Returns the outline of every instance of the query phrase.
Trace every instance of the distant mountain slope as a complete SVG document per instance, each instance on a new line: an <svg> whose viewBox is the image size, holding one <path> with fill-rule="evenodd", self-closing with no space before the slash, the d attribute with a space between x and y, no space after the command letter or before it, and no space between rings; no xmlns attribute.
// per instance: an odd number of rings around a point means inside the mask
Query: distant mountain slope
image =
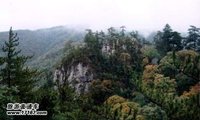
<svg viewBox="0 0 200 120"><path fill-rule="evenodd" d="M16 30L13 32L17 33L19 38L20 38L19 43L20 41L20 46L19 46L22 51L23 54L28 55L34 55L33 59L29 62L29 65L36 66L43 64L45 64L46 60L45 62L44 59L49 59L48 61L54 61L50 59L54 59L59 55L60 50L61 51L65 44L65 42L70 40L75 42L79 41L83 39L85 33L83 31L75 29L62 26L57 26L59 27L54 27L45 29L41 29L33 31L27 30ZM4 43L4 41L8 39L8 32L0 32L0 47L1 45L1 48Z"/></svg>

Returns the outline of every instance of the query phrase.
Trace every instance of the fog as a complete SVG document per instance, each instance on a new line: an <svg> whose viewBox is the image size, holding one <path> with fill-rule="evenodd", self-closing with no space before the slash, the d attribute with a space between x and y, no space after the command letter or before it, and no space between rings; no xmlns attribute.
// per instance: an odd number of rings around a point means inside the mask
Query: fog
<svg viewBox="0 0 200 120"><path fill-rule="evenodd" d="M0 31L8 30L11 25L15 29L31 29L31 30L61 25L65 25L78 26L89 28L97 30L104 29L112 26L115 27L126 26L127 29L132 29L141 31L145 32L162 29L165 24L168 23L171 25L174 30L182 31L186 31L190 25L200 26L200 13L199 15L200 7L200 0L0 0Z"/></svg>

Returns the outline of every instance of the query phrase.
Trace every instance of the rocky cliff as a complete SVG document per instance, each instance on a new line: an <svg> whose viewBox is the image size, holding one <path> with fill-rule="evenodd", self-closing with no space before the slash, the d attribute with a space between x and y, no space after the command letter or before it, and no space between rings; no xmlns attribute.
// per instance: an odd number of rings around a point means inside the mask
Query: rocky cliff
<svg viewBox="0 0 200 120"><path fill-rule="evenodd" d="M56 83L55 88L56 89L66 83L73 88L74 88L76 93L79 94L87 93L89 90L90 84L91 86L91 82L93 79L93 73L92 73L89 65L79 62L79 63L72 65L66 68L64 66L60 66L62 67L56 69L54 75L54 83Z"/></svg>

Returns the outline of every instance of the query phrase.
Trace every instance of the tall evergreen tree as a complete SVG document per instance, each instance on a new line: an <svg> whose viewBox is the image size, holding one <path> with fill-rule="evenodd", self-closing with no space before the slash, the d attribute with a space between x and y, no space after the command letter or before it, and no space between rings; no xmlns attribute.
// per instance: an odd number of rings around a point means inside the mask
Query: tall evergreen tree
<svg viewBox="0 0 200 120"><path fill-rule="evenodd" d="M180 33L177 32L172 30L169 24L166 24L162 32L158 32L156 36L154 38L155 45L156 47L159 51L162 56L166 55L167 52L176 50L177 51L182 49L182 36L181 38Z"/></svg>
<svg viewBox="0 0 200 120"><path fill-rule="evenodd" d="M164 29L163 30L163 34L162 38L164 45L165 43L164 52L167 52L171 50L170 44L172 37L172 30L169 24L166 24Z"/></svg>
<svg viewBox="0 0 200 120"><path fill-rule="evenodd" d="M158 31L156 35L154 37L154 43L155 45L157 50L161 53L163 52L161 51L163 48L164 44L162 38L162 34L164 34L160 31Z"/></svg>
<svg viewBox="0 0 200 120"><path fill-rule="evenodd" d="M171 48L170 50L174 50L177 51L183 49L182 41L182 37L181 37L180 33L179 33L175 31L173 32L172 33L172 38L170 42Z"/></svg>
<svg viewBox="0 0 200 120"><path fill-rule="evenodd" d="M194 26L190 26L190 28L188 30L188 36L187 36L185 41L184 42L184 43L186 49L191 49L196 51L200 51L200 28L198 28Z"/></svg>
<svg viewBox="0 0 200 120"><path fill-rule="evenodd" d="M11 27L9 33L9 37L8 41L5 41L5 46L3 46L2 50L4 53L4 57L0 58L2 59L4 68L1 69L1 74L3 79L3 83L7 83L8 87L11 87L12 83L10 82L14 82L12 80L16 78L16 71L17 73L16 65L18 57L17 58L18 54L22 51L17 51L16 48L19 44L18 39L19 41L19 39L16 34L14 34Z"/></svg>
<svg viewBox="0 0 200 120"><path fill-rule="evenodd" d="M35 81L33 77L36 73L36 71L34 70L32 70L25 66L26 61L32 57L26 56L24 56L20 54L21 52L22 51L18 49L19 42L19 38L17 37L17 33L13 33L12 28L11 26L9 33L9 37L8 41L5 41L5 44L2 49L3 53L4 53L2 57L1 56L2 63L1 67L0 74L2 78L2 82L3 84L8 86L9 87L15 86L17 87L19 91L18 93L20 100L24 101L25 102L24 100L31 99L29 95L31 94L31 90L33 89ZM26 101L29 102L31 101Z"/></svg>
<svg viewBox="0 0 200 120"><path fill-rule="evenodd" d="M97 38L97 34L92 32L92 30L86 30L89 32L85 35L84 42L86 43L86 47L92 54L96 54L96 52L99 52L100 44Z"/></svg>

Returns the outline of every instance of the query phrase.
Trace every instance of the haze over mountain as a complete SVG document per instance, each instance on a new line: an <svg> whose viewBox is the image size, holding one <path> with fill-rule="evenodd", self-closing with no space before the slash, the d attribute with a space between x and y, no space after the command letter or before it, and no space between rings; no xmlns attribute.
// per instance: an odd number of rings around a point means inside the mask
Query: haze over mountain
<svg viewBox="0 0 200 120"><path fill-rule="evenodd" d="M59 58L59 53L63 51L62 50L66 42L70 40L70 41L74 41L74 42L82 40L85 33L83 30L77 30L74 28L72 28L64 26L59 26L50 28L43 29L33 30L15 30L14 32L18 34L20 44L19 47L22 51L22 54L27 55L33 56L33 58L29 63L30 65L35 66L43 64L48 65L49 63L49 59L52 63L52 61L56 61L58 60L54 60ZM3 42L6 40L8 40L8 32L0 32L0 44L3 45L2 41Z"/></svg>
<svg viewBox="0 0 200 120"><path fill-rule="evenodd" d="M155 30L162 29L166 23L169 23L173 29L181 32L186 31L190 24L191 25L200 26L200 15L196 12L200 11L199 4L200 6L200 1L198 0L159 0L83 0L36 0L16 0L18 1L10 0L1 1L0 8L1 13L0 20L0 31L4 31L8 30L11 25L15 29L29 29L34 30L40 28L46 28L52 26L65 25L82 26L86 26L86 28L96 29L97 30L106 29L111 26L115 27L119 27L123 25L127 27L127 29L133 29L141 31L150 31Z"/></svg>

